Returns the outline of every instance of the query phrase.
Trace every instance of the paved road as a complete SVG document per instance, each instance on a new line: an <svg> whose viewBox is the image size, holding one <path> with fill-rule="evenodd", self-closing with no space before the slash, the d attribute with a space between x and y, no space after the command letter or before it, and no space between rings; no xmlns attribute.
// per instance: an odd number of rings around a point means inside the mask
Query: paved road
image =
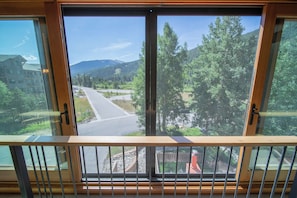
<svg viewBox="0 0 297 198"><path fill-rule="evenodd" d="M134 132L140 130L137 123L137 116L134 114L130 114L125 111L113 103L95 90L90 88L83 88L96 116L97 119L91 122L80 124L78 124L78 129L79 135L87 135L114 136L124 135L128 133Z"/></svg>
<svg viewBox="0 0 297 198"><path fill-rule="evenodd" d="M137 123L137 116L134 114L130 114L125 111L117 106L109 100L95 90L90 88L83 88L84 91L92 107L97 119L91 122L80 124L78 124L78 131L79 135L90 136L121 136L133 132L140 130ZM84 160L86 164L86 168L88 173L97 173L97 168L95 152L95 148L91 147L84 147ZM102 172L102 168L104 163L104 160L107 155L108 151L108 147L97 147L98 151L99 171ZM80 156L83 157L83 155Z"/></svg>
<svg viewBox="0 0 297 198"><path fill-rule="evenodd" d="M99 94L96 90L89 88L83 88L84 91L95 113L97 119L107 119L125 116L129 115L125 111L114 104L100 93Z"/></svg>

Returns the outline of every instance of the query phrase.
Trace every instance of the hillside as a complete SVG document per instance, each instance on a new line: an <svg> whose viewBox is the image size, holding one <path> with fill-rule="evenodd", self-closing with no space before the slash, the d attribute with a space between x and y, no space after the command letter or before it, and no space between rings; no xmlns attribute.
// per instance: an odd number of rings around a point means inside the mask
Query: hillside
<svg viewBox="0 0 297 198"><path fill-rule="evenodd" d="M87 74L93 77L96 77L107 80L114 80L115 78L124 80L128 80L128 81L132 80L132 79L136 73L139 66L139 62L137 59L136 61L120 63L112 66L108 66L97 69L94 69L86 73Z"/></svg>
<svg viewBox="0 0 297 198"><path fill-rule="evenodd" d="M114 60L110 60L107 59L103 60L97 60L83 61L81 62L70 66L71 76L74 76L78 74L84 74L88 73L93 70L111 66L116 65L120 63L122 63L122 61Z"/></svg>
<svg viewBox="0 0 297 198"><path fill-rule="evenodd" d="M139 66L139 60L129 62L125 62L117 60L113 60L105 59L106 60L101 60L83 61L70 67L71 72L71 76L74 77L78 74L84 75L84 74L92 77L107 80L118 80L131 81L136 73ZM192 62L195 58L199 56L199 51L198 47L188 50L187 63ZM259 30L257 30L244 34L243 36L244 39L248 40L256 36L259 32Z"/></svg>

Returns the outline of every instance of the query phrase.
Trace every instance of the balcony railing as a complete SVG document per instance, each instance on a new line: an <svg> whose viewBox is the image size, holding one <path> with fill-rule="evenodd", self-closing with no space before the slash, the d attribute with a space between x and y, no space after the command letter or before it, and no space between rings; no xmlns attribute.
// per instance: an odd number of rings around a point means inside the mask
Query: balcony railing
<svg viewBox="0 0 297 198"><path fill-rule="evenodd" d="M180 195L185 196L194 195L200 197L204 195L213 196L213 195L237 197L239 195L261 197L265 195L272 197L296 196L296 167L297 136L267 136L181 137L151 136L147 137L99 136L0 136L0 146L9 146L13 162L12 169L14 168L18 179L19 193L26 197L32 197L36 193L40 198L44 195L63 197L70 194L76 197L82 194L89 196L95 194L100 196L111 195L134 195L138 197L145 195L150 196L156 195L164 197L166 195L176 196ZM5 192L2 181L1 192Z"/></svg>

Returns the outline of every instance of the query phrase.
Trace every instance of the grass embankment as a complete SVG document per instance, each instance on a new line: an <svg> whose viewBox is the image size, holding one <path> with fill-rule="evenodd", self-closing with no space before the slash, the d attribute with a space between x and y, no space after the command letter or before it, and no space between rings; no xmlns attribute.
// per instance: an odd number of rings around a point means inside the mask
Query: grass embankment
<svg viewBox="0 0 297 198"><path fill-rule="evenodd" d="M112 102L118 106L126 111L126 112L131 113L135 113L135 108L132 103L132 101L128 100L113 100Z"/></svg>
<svg viewBox="0 0 297 198"><path fill-rule="evenodd" d="M134 107L132 102L131 100L117 99L116 100L112 100L112 102L129 113L135 113L135 107ZM109 91L107 92L99 92L102 93L104 97L109 98L116 96L123 96L128 94L126 93L122 93Z"/></svg>
<svg viewBox="0 0 297 198"><path fill-rule="evenodd" d="M89 103L87 98L85 97L75 97L74 99L76 115L76 119L77 123L86 122L92 120L95 116L95 115Z"/></svg>

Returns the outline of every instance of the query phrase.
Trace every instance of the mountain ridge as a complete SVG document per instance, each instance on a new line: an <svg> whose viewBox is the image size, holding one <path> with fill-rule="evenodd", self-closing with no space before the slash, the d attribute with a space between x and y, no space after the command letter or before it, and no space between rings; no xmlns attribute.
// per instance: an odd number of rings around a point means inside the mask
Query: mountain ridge
<svg viewBox="0 0 297 198"><path fill-rule="evenodd" d="M89 71L91 71L95 69L100 69L106 67L113 66L118 64L123 63L123 61L108 59L104 59L100 60L94 60L82 61L76 64L74 64L70 66L71 76L74 76L78 74L83 74Z"/></svg>
<svg viewBox="0 0 297 198"><path fill-rule="evenodd" d="M76 64L70 66L71 76L74 77L78 74L83 75L87 75L91 77L98 78L106 80L113 80L117 79L120 80L131 81L136 73L139 66L140 60L136 60L128 62L118 60L106 59L96 60L82 61ZM199 46L188 50L187 57L187 63L190 63L191 61L199 56ZM250 39L258 34L259 34L259 28L255 30L247 33L243 35L244 39Z"/></svg>

